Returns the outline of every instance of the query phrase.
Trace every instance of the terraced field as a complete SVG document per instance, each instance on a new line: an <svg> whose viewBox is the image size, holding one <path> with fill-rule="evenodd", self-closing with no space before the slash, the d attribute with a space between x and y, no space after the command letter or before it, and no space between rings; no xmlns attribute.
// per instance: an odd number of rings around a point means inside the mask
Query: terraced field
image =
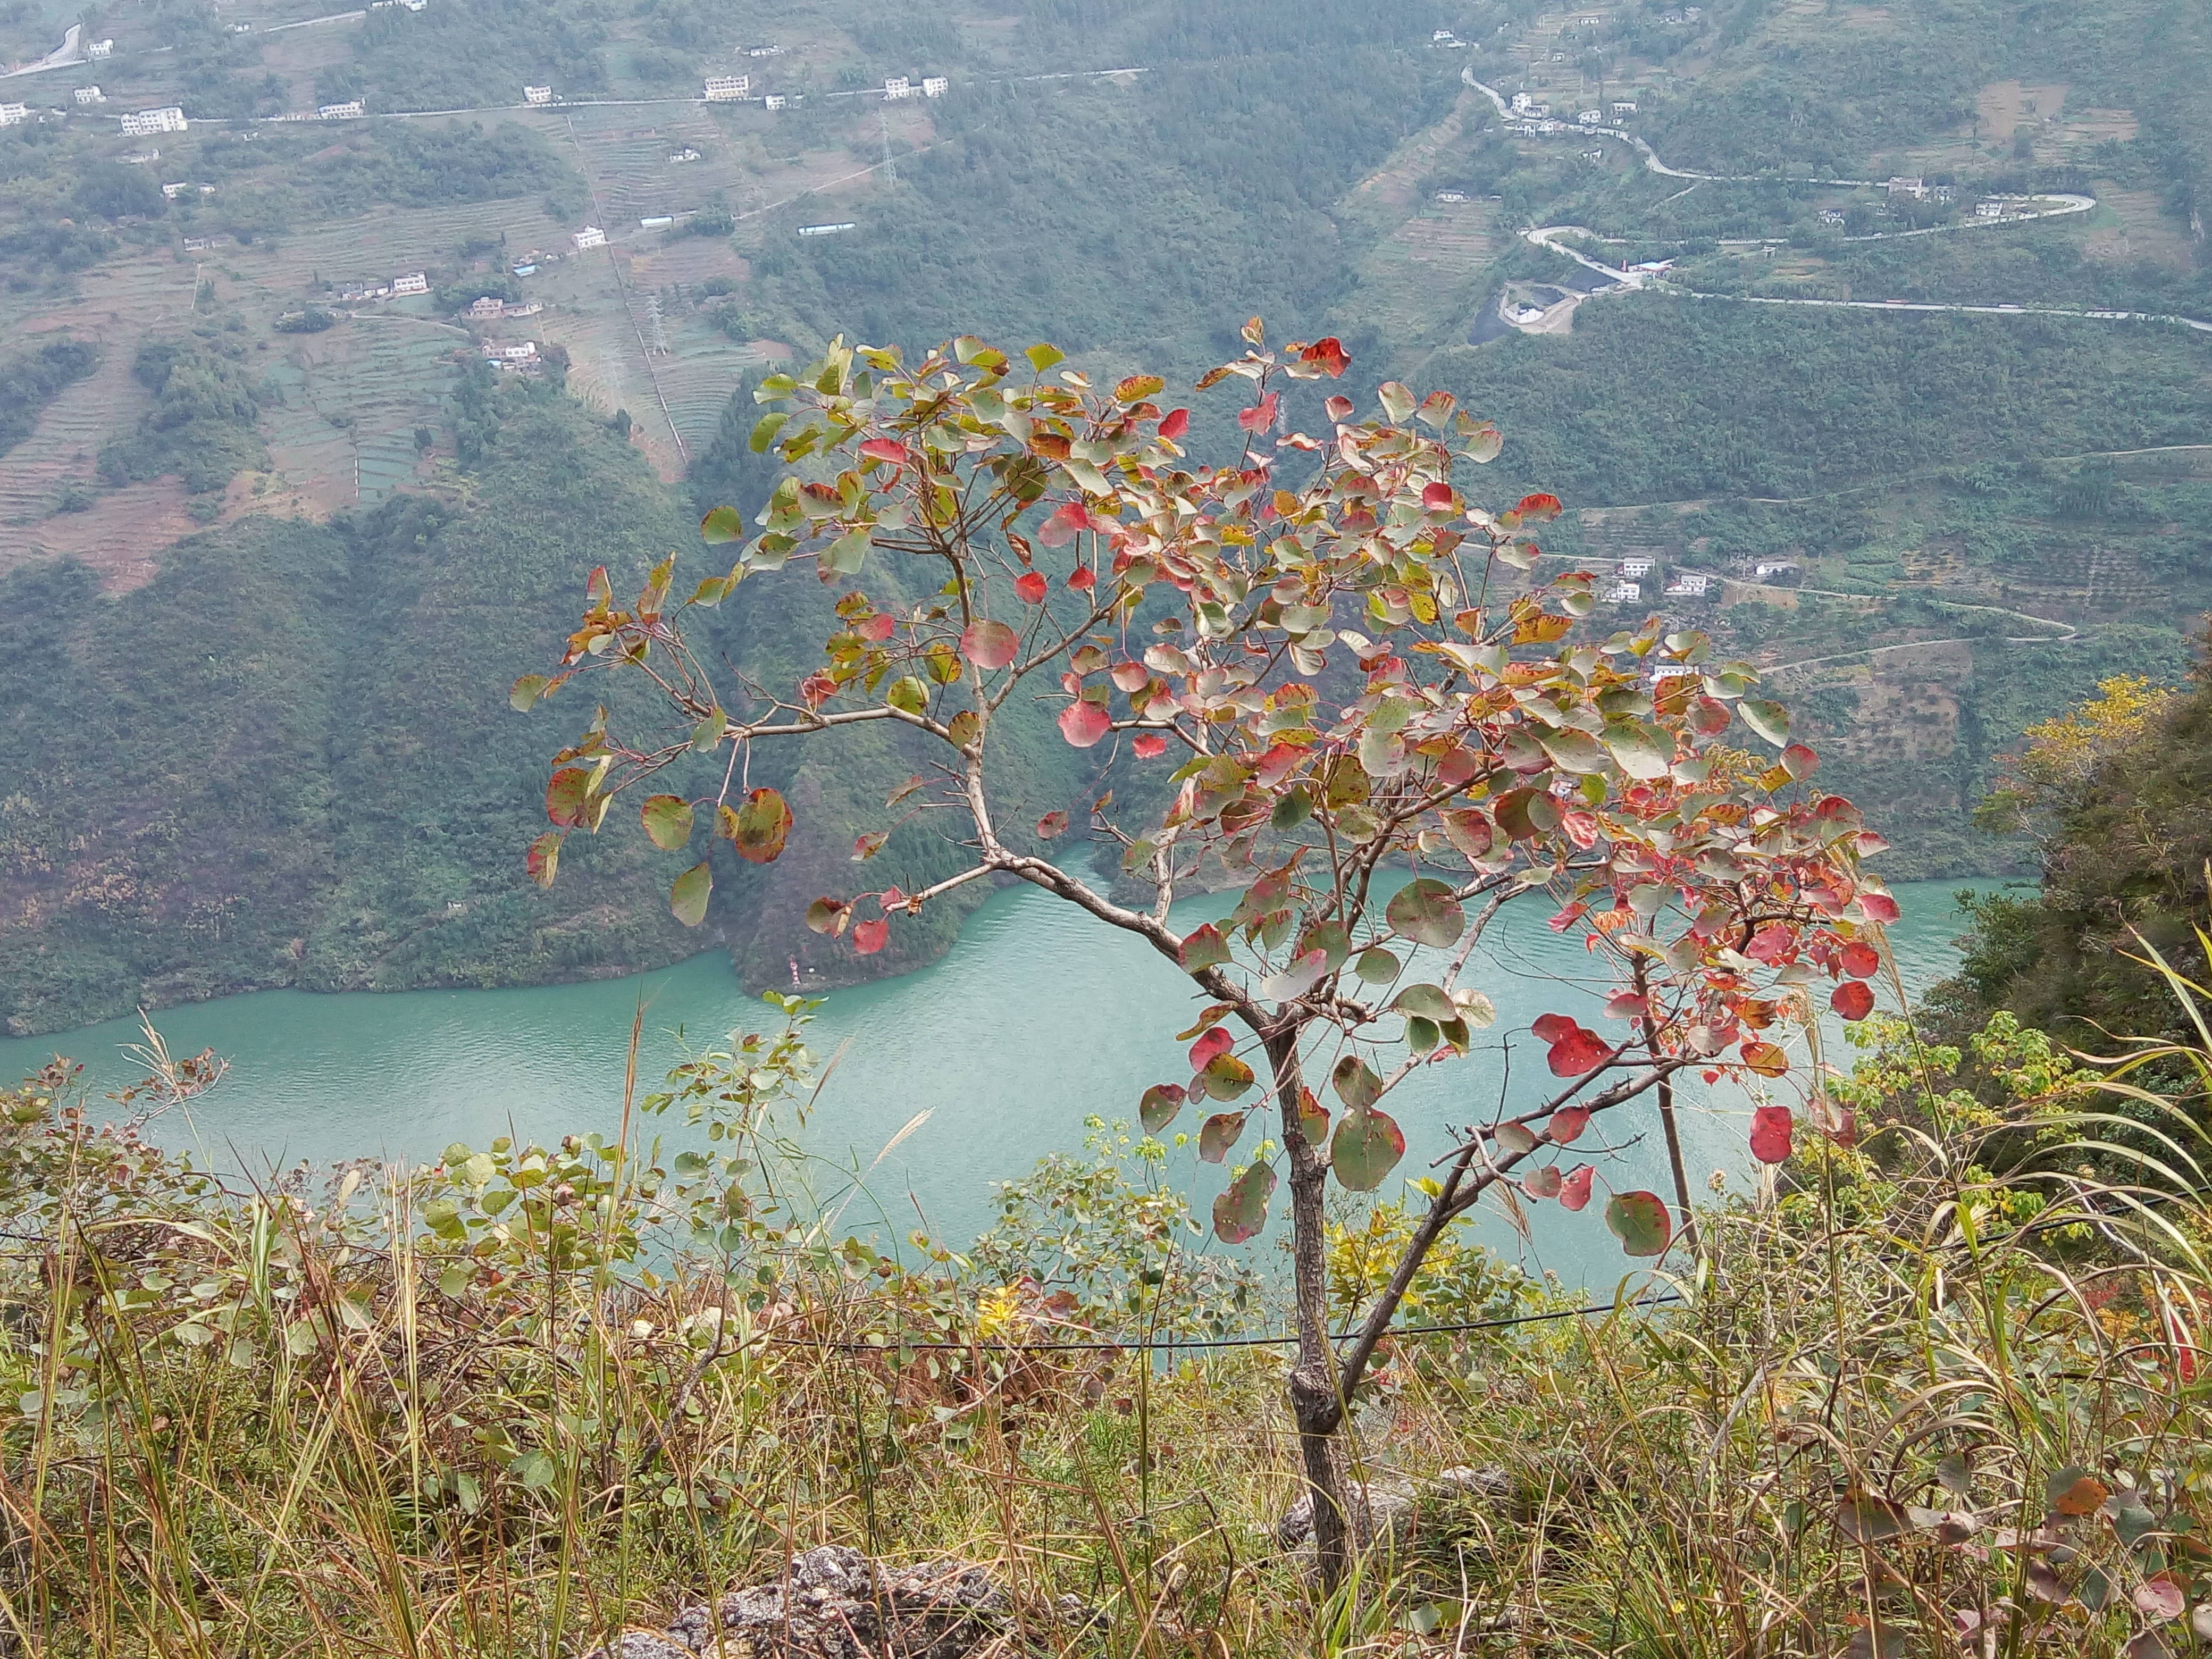
<svg viewBox="0 0 2212 1659"><path fill-rule="evenodd" d="M263 289L271 301L296 306L317 282L387 281L394 274L450 263L463 243L503 234L515 252L534 246L566 248L570 228L550 219L538 198L517 198L427 209L390 208L296 233L272 243L224 249L215 266L235 281Z"/></svg>
<svg viewBox="0 0 2212 1659"><path fill-rule="evenodd" d="M376 505L398 484L414 477L419 459L414 432L418 424L441 429L454 373L453 353L469 343L464 330L397 319L362 319L310 337L283 362L273 367L267 384L280 398L264 419L275 469L289 491L306 491L325 506Z"/></svg>

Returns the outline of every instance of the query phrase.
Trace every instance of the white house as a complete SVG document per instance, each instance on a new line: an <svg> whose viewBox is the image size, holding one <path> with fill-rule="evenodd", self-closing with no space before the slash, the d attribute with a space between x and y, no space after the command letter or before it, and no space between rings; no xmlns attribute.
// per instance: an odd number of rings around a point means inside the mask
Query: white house
<svg viewBox="0 0 2212 1659"><path fill-rule="evenodd" d="M750 94L750 77L746 76L715 76L707 77L704 82L704 95L708 101L741 101Z"/></svg>
<svg viewBox="0 0 2212 1659"><path fill-rule="evenodd" d="M1702 671L1695 665L1687 664L1658 664L1651 668L1650 676L1655 686L1668 679L1699 675Z"/></svg>
<svg viewBox="0 0 2212 1659"><path fill-rule="evenodd" d="M318 106L317 118L323 120L336 120L360 118L365 115L365 108L362 100L354 100L338 103Z"/></svg>
<svg viewBox="0 0 2212 1659"><path fill-rule="evenodd" d="M1650 576L1654 568L1654 560L1644 556L1630 556L1619 561L1617 574L1623 579L1640 579Z"/></svg>
<svg viewBox="0 0 2212 1659"><path fill-rule="evenodd" d="M750 58L763 58L781 54L784 49L777 45L763 44L745 47L745 55Z"/></svg>
<svg viewBox="0 0 2212 1659"><path fill-rule="evenodd" d="M429 290L426 273L418 271L398 276L392 281L390 286L394 295L424 294Z"/></svg>
<svg viewBox="0 0 2212 1659"><path fill-rule="evenodd" d="M503 313L505 307L503 298L487 295L478 296L468 307L467 314L473 319L497 318Z"/></svg>
<svg viewBox="0 0 2212 1659"><path fill-rule="evenodd" d="M1612 112L1616 116L1629 115L1638 113L1638 104L1633 100L1613 100L1611 105Z"/></svg>
<svg viewBox="0 0 2212 1659"><path fill-rule="evenodd" d="M1434 198L1439 204L1462 204L1471 199L1466 191L1454 189L1438 191Z"/></svg>
<svg viewBox="0 0 2212 1659"><path fill-rule="evenodd" d="M523 89L526 105L545 105L551 103L553 89L550 86L525 86Z"/></svg>
<svg viewBox="0 0 2212 1659"><path fill-rule="evenodd" d="M668 155L668 160L671 164L680 164L699 161L702 158L702 153L695 147L687 145Z"/></svg>
<svg viewBox="0 0 2212 1659"><path fill-rule="evenodd" d="M1759 560L1754 566L1754 576L1758 580L1766 581L1778 577L1796 574L1799 567L1795 561L1782 559Z"/></svg>
<svg viewBox="0 0 2212 1659"><path fill-rule="evenodd" d="M157 149L128 153L119 158L120 163L127 165L149 165L159 160L161 153ZM4 116L5 106L0 106L0 116ZM4 118L0 118L0 125L6 125Z"/></svg>
<svg viewBox="0 0 2212 1659"><path fill-rule="evenodd" d="M662 229L672 227L675 222L672 215L657 215L642 217L640 222L641 228L646 229Z"/></svg>
<svg viewBox="0 0 2212 1659"><path fill-rule="evenodd" d="M1595 109L1580 112L1577 117L1578 122L1584 126L1593 127L1601 125L1603 119L1602 112Z"/></svg>
<svg viewBox="0 0 2212 1659"><path fill-rule="evenodd" d="M511 318L528 317L539 314L545 309L543 301L535 300L518 304L510 303L503 307L502 315Z"/></svg>
<svg viewBox="0 0 2212 1659"><path fill-rule="evenodd" d="M1978 202L1975 208L1975 214L1978 219L1994 220L2002 218L2006 204L2001 200L1991 198Z"/></svg>
<svg viewBox="0 0 2212 1659"><path fill-rule="evenodd" d="M857 228L855 221L830 223L820 223L799 227L797 233L801 238L823 236L848 232Z"/></svg>
<svg viewBox="0 0 2212 1659"><path fill-rule="evenodd" d="M73 94L76 103L80 106L88 106L105 103L106 100L100 88L95 85L76 88Z"/></svg>
<svg viewBox="0 0 2212 1659"><path fill-rule="evenodd" d="M1845 223L1846 216L1843 210L1834 209L1822 209L1818 215L1819 221L1823 226L1841 227Z"/></svg>
<svg viewBox="0 0 2212 1659"><path fill-rule="evenodd" d="M1906 195L1917 199L1924 199L1928 194L1928 188L1923 177L1893 176L1887 182L1886 188L1890 196Z"/></svg>
<svg viewBox="0 0 2212 1659"><path fill-rule="evenodd" d="M115 43L112 38L92 42L87 48L88 57L95 60L108 58L112 55Z"/></svg>
<svg viewBox="0 0 2212 1659"><path fill-rule="evenodd" d="M763 100L765 107L769 112L781 111L787 107L787 100L786 95L775 94L767 94Z"/></svg>
<svg viewBox="0 0 2212 1659"><path fill-rule="evenodd" d="M572 235L576 249L580 252L605 246L607 240L605 230L599 227L588 225Z"/></svg>
<svg viewBox="0 0 2212 1659"><path fill-rule="evenodd" d="M1641 589L1639 582L1620 580L1612 584L1606 589L1603 597L1606 603L1616 605L1635 603L1639 599Z"/></svg>
<svg viewBox="0 0 2212 1659"><path fill-rule="evenodd" d="M120 121L121 134L125 137L140 137L165 132L181 132L188 130L188 123L180 107L172 106L123 115Z"/></svg>
<svg viewBox="0 0 2212 1659"><path fill-rule="evenodd" d="M921 83L921 90L926 98L934 99L945 96L949 89L949 77L940 76L925 77Z"/></svg>
<svg viewBox="0 0 2212 1659"><path fill-rule="evenodd" d="M1516 92L1511 96L1510 109L1515 114L1527 114L1532 110L1534 101L1531 94L1524 90Z"/></svg>
<svg viewBox="0 0 2212 1659"><path fill-rule="evenodd" d="M887 77L884 86L884 96L888 100L896 100L912 98L915 94L909 76Z"/></svg>
<svg viewBox="0 0 2212 1659"><path fill-rule="evenodd" d="M1710 579L1706 573L1679 569L1664 591L1668 597L1705 597L1708 592ZM1663 671L1655 670L1655 678Z"/></svg>

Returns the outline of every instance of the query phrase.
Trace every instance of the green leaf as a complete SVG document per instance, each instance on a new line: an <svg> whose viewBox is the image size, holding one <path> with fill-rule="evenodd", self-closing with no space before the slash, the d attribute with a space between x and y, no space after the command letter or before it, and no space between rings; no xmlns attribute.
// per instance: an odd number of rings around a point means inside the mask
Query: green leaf
<svg viewBox="0 0 2212 1659"><path fill-rule="evenodd" d="M1602 736L1605 746L1622 771L1633 779L1649 781L1668 777L1672 763L1674 743L1663 731L1636 720L1619 720L1608 723Z"/></svg>
<svg viewBox="0 0 2212 1659"><path fill-rule="evenodd" d="M1231 961L1231 954L1227 941L1218 927L1210 923L1202 926L1182 940L1181 962L1186 972L1194 974L1208 967L1224 965Z"/></svg>
<svg viewBox="0 0 2212 1659"><path fill-rule="evenodd" d="M1264 1227L1269 1200L1277 1183L1273 1167L1260 1162L1249 1166L1213 1202L1212 1217L1216 1236L1224 1243L1238 1245L1256 1236Z"/></svg>
<svg viewBox="0 0 2212 1659"><path fill-rule="evenodd" d="M1416 943L1446 949L1456 942L1465 930L1464 911L1448 884L1432 878L1423 878L1411 881L1394 894L1386 908L1386 917L1394 931Z"/></svg>
<svg viewBox="0 0 2212 1659"><path fill-rule="evenodd" d="M1614 1194L1607 1202L1604 1214L1607 1225L1622 1243L1625 1253L1632 1256L1657 1256L1665 1251L1672 1237L1672 1220L1666 1204L1652 1192L1638 1190Z"/></svg>
<svg viewBox="0 0 2212 1659"><path fill-rule="evenodd" d="M1449 994L1441 987L1428 983L1419 983L1404 988L1390 1006L1395 1011L1440 1023L1460 1018L1461 1012Z"/></svg>
<svg viewBox="0 0 2212 1659"><path fill-rule="evenodd" d="M1372 946L1363 951L1353 965L1354 973L1363 981L1372 984L1385 984L1395 978L1401 970L1402 963L1394 953L1380 946Z"/></svg>
<svg viewBox="0 0 2212 1659"><path fill-rule="evenodd" d="M1278 832L1287 832L1297 828L1310 817L1313 810L1313 800L1310 793L1303 784L1291 787L1276 801L1270 813L1270 826Z"/></svg>
<svg viewBox="0 0 2212 1659"><path fill-rule="evenodd" d="M1350 1111L1340 1121L1331 1143L1330 1162L1339 1182L1348 1189L1362 1193L1375 1191L1405 1154L1405 1139L1398 1125L1388 1115L1368 1108Z"/></svg>
<svg viewBox="0 0 2212 1659"><path fill-rule="evenodd" d="M693 827L693 807L684 798L672 794L656 794L647 799L641 806L641 818L647 834L657 847L665 851L681 850L690 841Z"/></svg>
<svg viewBox="0 0 2212 1659"><path fill-rule="evenodd" d="M863 568L871 544L872 528L864 526L849 530L818 556L818 568L838 576L856 574Z"/></svg>
<svg viewBox="0 0 2212 1659"><path fill-rule="evenodd" d="M891 708L918 717L926 710L929 698L929 687L921 678L908 675L896 680L885 693L885 702Z"/></svg>
<svg viewBox="0 0 2212 1659"><path fill-rule="evenodd" d="M1789 740L1790 721L1788 712L1780 703L1767 700L1747 698L1738 703L1737 708L1744 720L1759 736L1778 746L1786 745Z"/></svg>
<svg viewBox="0 0 2212 1659"><path fill-rule="evenodd" d="M1246 1115L1239 1111L1215 1114L1204 1121L1200 1138L1199 1156L1202 1161L1216 1164L1224 1163L1229 1152L1241 1135Z"/></svg>
<svg viewBox="0 0 2212 1659"><path fill-rule="evenodd" d="M526 674L517 678L511 686L509 699L511 707L518 712L527 712L544 694L550 683L548 677L538 674Z"/></svg>
<svg viewBox="0 0 2212 1659"><path fill-rule="evenodd" d="M703 922L713 884L709 864L703 860L677 878L671 889L671 908L677 919L685 927L697 927Z"/></svg>
<svg viewBox="0 0 2212 1659"><path fill-rule="evenodd" d="M743 520L735 508L728 506L720 506L712 509L702 520L701 528L703 540L709 544L721 544L743 539L745 532Z"/></svg>
<svg viewBox="0 0 2212 1659"><path fill-rule="evenodd" d="M1332 1073L1332 1086L1347 1106L1356 1111L1372 1107L1380 1097L1382 1091L1381 1079L1365 1062L1355 1055L1346 1054L1339 1060Z"/></svg>
<svg viewBox="0 0 2212 1659"><path fill-rule="evenodd" d="M1408 1016L1406 1022L1405 1039L1410 1051L1417 1056L1426 1055L1437 1048L1443 1040L1439 1023L1418 1016Z"/></svg>
<svg viewBox="0 0 2212 1659"><path fill-rule="evenodd" d="M1186 1097L1186 1092L1180 1085L1159 1085L1148 1088L1140 1099L1139 1112L1141 1124L1146 1133L1156 1135L1176 1117Z"/></svg>
<svg viewBox="0 0 2212 1659"><path fill-rule="evenodd" d="M748 447L754 454L764 454L773 443L777 434L791 417L788 411L775 411L764 415L757 422L749 436Z"/></svg>
<svg viewBox="0 0 2212 1659"><path fill-rule="evenodd" d="M726 712L717 707L693 729L690 738L690 748L695 753L708 752L719 744L727 730L728 723Z"/></svg>
<svg viewBox="0 0 2212 1659"><path fill-rule="evenodd" d="M1040 343L1032 346L1025 351L1024 356L1035 372L1041 374L1065 361L1065 354L1051 344Z"/></svg>
<svg viewBox="0 0 2212 1659"><path fill-rule="evenodd" d="M1571 727L1537 732L1537 739L1547 755L1561 770L1577 775L1592 775L1604 770L1607 758L1606 750L1589 734Z"/></svg>

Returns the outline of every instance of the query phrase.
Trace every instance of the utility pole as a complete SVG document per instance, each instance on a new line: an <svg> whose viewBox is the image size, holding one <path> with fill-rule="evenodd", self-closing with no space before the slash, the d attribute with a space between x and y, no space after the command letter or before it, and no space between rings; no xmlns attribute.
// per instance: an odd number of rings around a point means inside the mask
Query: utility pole
<svg viewBox="0 0 2212 1659"><path fill-rule="evenodd" d="M895 188L896 184L896 171L888 131L887 114L879 109L878 119L884 149L886 188Z"/></svg>

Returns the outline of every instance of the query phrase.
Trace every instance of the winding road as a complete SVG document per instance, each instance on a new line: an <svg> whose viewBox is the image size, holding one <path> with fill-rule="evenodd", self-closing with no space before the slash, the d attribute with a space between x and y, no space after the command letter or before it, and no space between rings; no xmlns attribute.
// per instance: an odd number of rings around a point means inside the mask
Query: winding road
<svg viewBox="0 0 2212 1659"><path fill-rule="evenodd" d="M1881 312L1951 313L2004 316L2033 315L2118 322L2166 324L2212 334L2212 322L2180 316L2118 310L2011 305L1982 305L1895 301L1869 301L1725 295L1700 291L1661 280L1661 273L1628 270L1607 264L1559 239L1570 236L1606 240L1583 226L1554 225L1526 228L1519 234L1530 244L1564 256L1609 279L1613 287L1598 292L1634 291L1654 286L1700 301L1826 307ZM1627 142L1641 155L1646 171L1665 177L1701 182L1810 184L1841 187L1879 187L1884 181L1835 178L1790 178L1773 175L1725 175L1676 168L1664 162L1644 139L1616 127L1574 131L1576 137L1599 137ZM2090 212L2099 205L2094 197L2071 193L2053 193L2029 198L2031 203L2050 204L2004 219L1970 221L1907 231L1879 233L1844 240L1856 242L1914 237L2042 221ZM1513 114L1504 95L1476 78L1470 64L1462 69L1462 82L1486 97L1502 117Z"/></svg>

